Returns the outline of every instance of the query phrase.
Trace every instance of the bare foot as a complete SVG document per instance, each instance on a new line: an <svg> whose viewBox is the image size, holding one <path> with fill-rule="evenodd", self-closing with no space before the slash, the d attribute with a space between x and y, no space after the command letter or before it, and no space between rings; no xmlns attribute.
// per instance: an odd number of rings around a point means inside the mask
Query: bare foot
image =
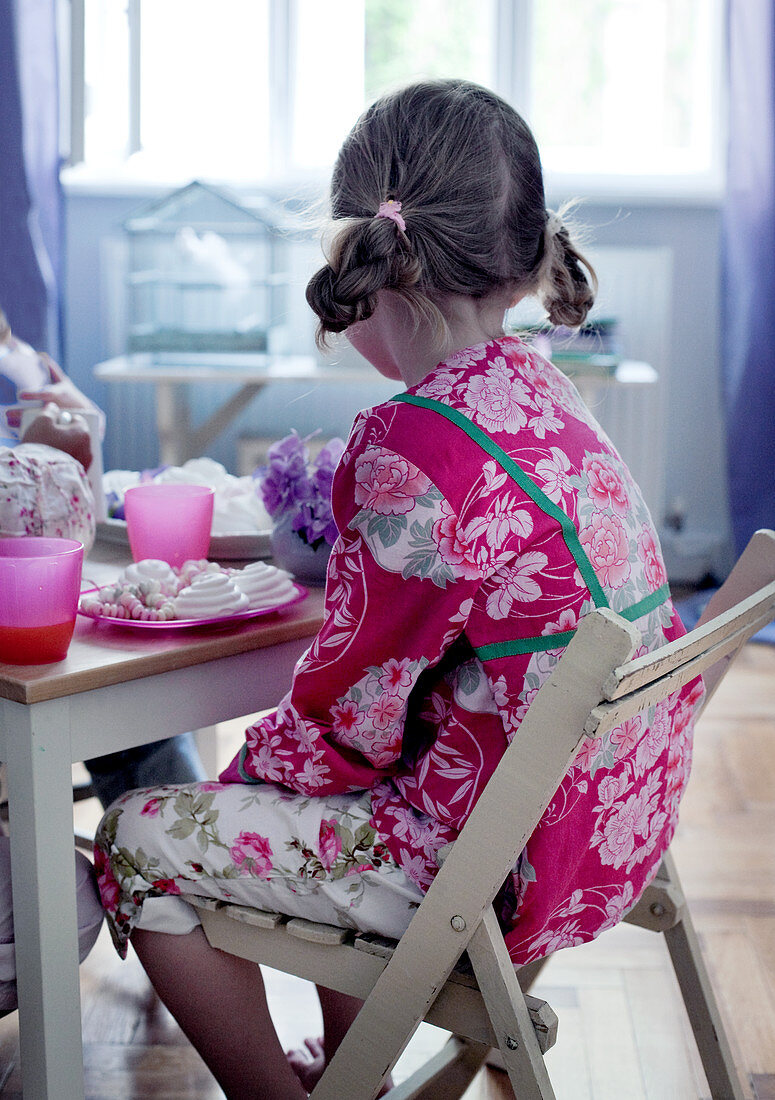
<svg viewBox="0 0 775 1100"><path fill-rule="evenodd" d="M294 1049L287 1052L286 1057L291 1067L306 1091L310 1093L318 1082L326 1066L323 1042L322 1038L306 1038L305 1043L306 1049Z"/></svg>
<svg viewBox="0 0 775 1100"><path fill-rule="evenodd" d="M307 1092L311 1093L322 1075L326 1067L326 1062L322 1038L306 1038L305 1043L306 1049L294 1049L287 1052L286 1057L294 1072ZM393 1087L392 1079L389 1075L378 1095L381 1097L387 1094Z"/></svg>

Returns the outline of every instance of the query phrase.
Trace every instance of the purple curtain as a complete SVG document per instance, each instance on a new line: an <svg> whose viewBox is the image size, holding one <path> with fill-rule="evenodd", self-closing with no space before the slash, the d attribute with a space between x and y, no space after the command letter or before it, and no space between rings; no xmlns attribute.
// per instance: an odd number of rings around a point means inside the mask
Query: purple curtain
<svg viewBox="0 0 775 1100"><path fill-rule="evenodd" d="M732 525L738 553L758 527L775 527L775 7L770 0L727 0L729 61L729 130L727 191L723 219L723 377L727 438L730 506Z"/></svg>
<svg viewBox="0 0 775 1100"><path fill-rule="evenodd" d="M14 332L37 348L50 351L56 358L60 355L61 322L59 289L62 254L62 196L60 184L58 59L57 54L55 0L0 0L0 304L7 314Z"/></svg>

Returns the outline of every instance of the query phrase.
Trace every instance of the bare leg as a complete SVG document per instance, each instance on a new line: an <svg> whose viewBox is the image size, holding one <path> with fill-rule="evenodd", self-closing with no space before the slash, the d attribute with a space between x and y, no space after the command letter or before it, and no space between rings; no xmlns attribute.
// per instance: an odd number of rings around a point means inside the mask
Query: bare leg
<svg viewBox="0 0 775 1100"><path fill-rule="evenodd" d="M196 928L185 936L136 930L132 936L132 942L143 965L159 995L199 1053L228 1097L234 1100L305 1100L306 1092L287 1060L277 1037L267 1005L260 969L256 964L225 953L210 946L201 928Z"/></svg>
<svg viewBox="0 0 775 1100"><path fill-rule="evenodd" d="M330 1062L349 1028L361 1009L363 1002L359 999L322 986L316 986L321 1006L324 1026L323 1044L326 1063Z"/></svg>
<svg viewBox="0 0 775 1100"><path fill-rule="evenodd" d="M323 1039L310 1038L304 1041L309 1055L300 1050L288 1051L288 1061L306 1090L311 1092L335 1053L363 1004L362 1000L319 985L317 989L323 1015L324 1031ZM379 1095L382 1096L392 1088L392 1079L388 1077Z"/></svg>

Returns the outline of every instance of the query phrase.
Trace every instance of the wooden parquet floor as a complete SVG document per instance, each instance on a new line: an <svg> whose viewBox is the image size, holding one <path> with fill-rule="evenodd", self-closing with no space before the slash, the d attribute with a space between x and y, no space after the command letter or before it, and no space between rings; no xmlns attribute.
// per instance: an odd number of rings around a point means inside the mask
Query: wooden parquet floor
<svg viewBox="0 0 775 1100"><path fill-rule="evenodd" d="M749 644L713 700L699 728L692 779L684 802L679 835L672 846L750 1100L775 1100L775 648ZM559 1100L702 1100L709 1095L664 945L658 936L622 924L594 943L559 953L547 966L536 989L556 1010L560 1019L559 1041L546 1060ZM104 931L81 969L86 1087L88 1100L212 1100L223 1095L152 991L136 959L119 962ZM286 1046L299 1045L305 1035L318 1033L319 1013L313 991L298 981L269 971L266 979L279 1032ZM20 1097L17 1017L13 1014L0 1021L0 1098ZM444 1034L424 1024L396 1068L398 1080L444 1042ZM506 1100L513 1095L504 1074L489 1068L478 1075L465 1100ZM219 728L219 754L230 756L244 722ZM96 804L83 803L77 809L84 827L100 815Z"/></svg>

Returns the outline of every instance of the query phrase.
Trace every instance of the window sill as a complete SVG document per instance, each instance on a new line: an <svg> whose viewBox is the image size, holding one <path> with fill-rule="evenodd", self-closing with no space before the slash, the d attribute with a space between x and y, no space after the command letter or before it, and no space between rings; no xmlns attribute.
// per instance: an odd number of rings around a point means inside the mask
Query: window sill
<svg viewBox="0 0 775 1100"><path fill-rule="evenodd" d="M723 201L724 187L721 173L688 176L666 176L596 175L549 172L545 172L545 186L548 206L555 207L572 198L579 198L585 205L670 206L719 207ZM161 197L191 181L188 175L162 177L149 174L143 175L127 170L101 170L80 165L64 168L59 175L66 195L104 197ZM278 178L260 181L204 179L213 184L243 194L261 192L279 200L289 196L302 203L315 200L328 191L329 173L308 172L295 174L282 180Z"/></svg>
<svg viewBox="0 0 775 1100"><path fill-rule="evenodd" d="M571 198L579 198L586 204L606 205L719 207L724 200L724 180L720 172L691 175L662 175L648 176L556 173L548 169L545 173L545 187L548 206L554 207Z"/></svg>

